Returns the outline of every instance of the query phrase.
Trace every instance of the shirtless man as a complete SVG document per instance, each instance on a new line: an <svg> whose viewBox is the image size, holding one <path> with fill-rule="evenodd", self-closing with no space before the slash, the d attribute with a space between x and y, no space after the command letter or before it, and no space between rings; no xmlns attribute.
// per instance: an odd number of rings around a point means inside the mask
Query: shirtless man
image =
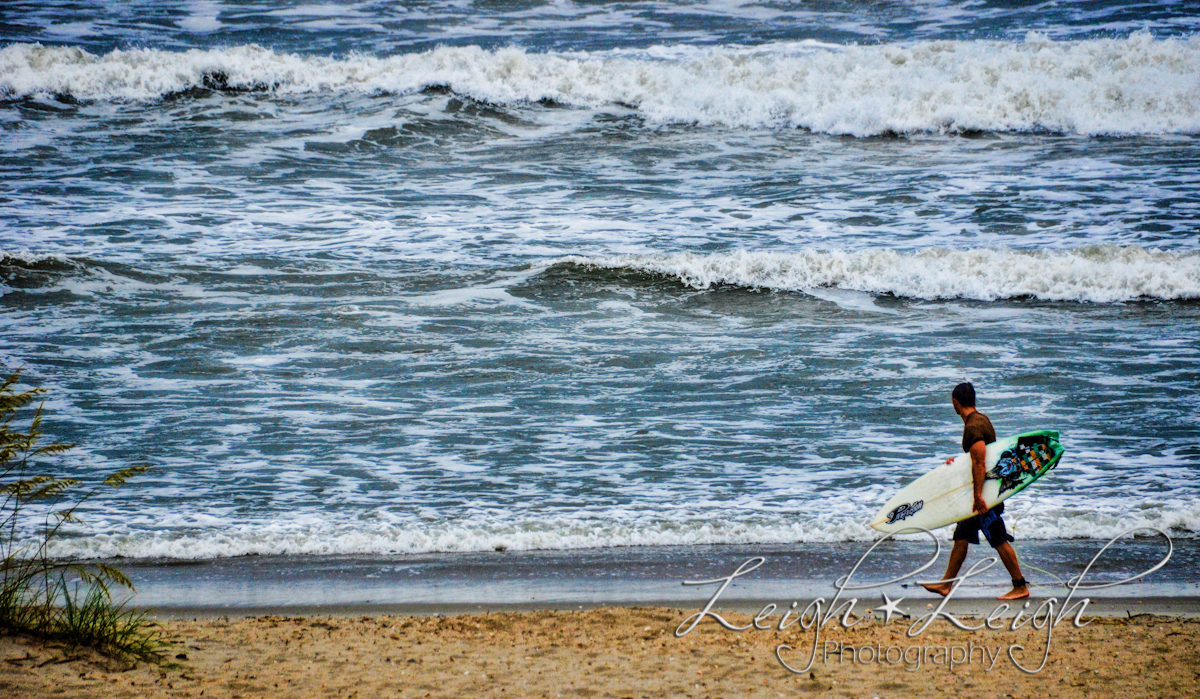
<svg viewBox="0 0 1200 699"><path fill-rule="evenodd" d="M958 523L953 534L953 545L943 581L956 577L966 557L969 544L979 544L979 532L983 531L988 542L994 549L1010 574L1013 586L1012 590L997 599L1012 600L1028 597L1030 593L1027 584L1021 573L1016 552L1010 542L1014 540L1008 533L1001 517L1004 507L1003 502L990 510L981 496L985 475L986 445L996 440L995 431L989 419L975 408L975 393L971 383L961 383L952 391L952 403L955 411L964 421L963 450L971 455L974 492L974 516ZM924 585L925 588L945 597L953 587L951 581ZM950 463L955 457L950 457L946 463Z"/></svg>

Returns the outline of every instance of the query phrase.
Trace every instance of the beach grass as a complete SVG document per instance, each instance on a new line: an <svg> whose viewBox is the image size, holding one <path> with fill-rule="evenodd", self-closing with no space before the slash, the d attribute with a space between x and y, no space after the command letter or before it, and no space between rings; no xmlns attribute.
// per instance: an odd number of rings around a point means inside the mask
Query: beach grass
<svg viewBox="0 0 1200 699"><path fill-rule="evenodd" d="M53 458L70 450L74 445L63 443L42 444L44 403L38 406L23 429L17 418L45 392L41 388L19 390L20 372L12 372L0 386L0 596L0 630L91 648L113 657L159 660L162 643L142 614L112 600L112 586L133 589L130 579L110 565L52 557L52 543L64 534L64 526L81 523L75 513L81 505L106 488L120 487L131 477L146 470L146 466L136 466L105 475L90 485L76 478L54 476L40 471L52 463Z"/></svg>

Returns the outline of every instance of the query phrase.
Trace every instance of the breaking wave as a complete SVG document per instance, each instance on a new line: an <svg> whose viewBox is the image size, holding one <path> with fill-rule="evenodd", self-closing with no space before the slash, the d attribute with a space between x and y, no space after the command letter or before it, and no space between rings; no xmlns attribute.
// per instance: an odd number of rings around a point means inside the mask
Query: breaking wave
<svg viewBox="0 0 1200 699"><path fill-rule="evenodd" d="M1177 252L1106 245L1063 250L976 249L972 250L936 249L905 251L878 249L855 251L750 252L742 251L702 255L690 253L644 255L572 256L559 259L555 264L639 272L674 278L694 289L708 289L718 284L765 290L802 291L829 287L928 300L960 298L985 301L1024 297L1046 300L1109 303L1142 299L1179 300L1200 298L1200 252Z"/></svg>
<svg viewBox="0 0 1200 699"><path fill-rule="evenodd" d="M523 104L545 101L581 108L615 106L632 110L651 123L688 123L738 127L805 128L813 131L861 136L929 131L1046 131L1087 134L1200 133L1200 37L1160 40L1142 32L1126 38L1055 42L1033 33L1023 42L951 41L863 46L835 46L806 42L755 47L658 48L641 51L533 53L517 48L444 47L425 52L382 57L358 55L336 58L287 54L252 45L181 52L148 49L120 50L99 56L77 48L16 44L0 49L0 95L17 98L63 95L86 100L149 100L192 90L264 90L286 95L325 91L402 94L443 86L460 95L497 104Z"/></svg>

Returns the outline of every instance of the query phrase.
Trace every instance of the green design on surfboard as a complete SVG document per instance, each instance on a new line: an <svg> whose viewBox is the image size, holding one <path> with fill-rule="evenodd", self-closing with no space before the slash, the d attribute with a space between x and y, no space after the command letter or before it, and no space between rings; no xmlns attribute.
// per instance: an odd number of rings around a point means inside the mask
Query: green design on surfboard
<svg viewBox="0 0 1200 699"><path fill-rule="evenodd" d="M1065 450L1058 441L1059 432L1051 430L1043 430L1016 435L1016 445L1002 452L994 467L987 471L985 479L1000 481L1000 495L1015 494L1055 467Z"/></svg>

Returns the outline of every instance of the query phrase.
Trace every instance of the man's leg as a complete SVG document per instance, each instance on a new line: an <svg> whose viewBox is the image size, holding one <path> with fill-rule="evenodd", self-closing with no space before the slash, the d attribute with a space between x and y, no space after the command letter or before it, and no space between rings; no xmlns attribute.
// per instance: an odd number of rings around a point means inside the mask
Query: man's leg
<svg viewBox="0 0 1200 699"><path fill-rule="evenodd" d="M951 579L957 576L966 557L970 545L966 539L955 539L951 550L948 565L943 580ZM928 590L944 597L950 592L953 583L946 582L922 585Z"/></svg>
<svg viewBox="0 0 1200 699"><path fill-rule="evenodd" d="M1028 587L1023 578L1015 550L1010 543L1005 542L994 548L1014 582L1014 586L1011 591L997 598L1001 600L1013 600L1029 597L1030 593Z"/></svg>

